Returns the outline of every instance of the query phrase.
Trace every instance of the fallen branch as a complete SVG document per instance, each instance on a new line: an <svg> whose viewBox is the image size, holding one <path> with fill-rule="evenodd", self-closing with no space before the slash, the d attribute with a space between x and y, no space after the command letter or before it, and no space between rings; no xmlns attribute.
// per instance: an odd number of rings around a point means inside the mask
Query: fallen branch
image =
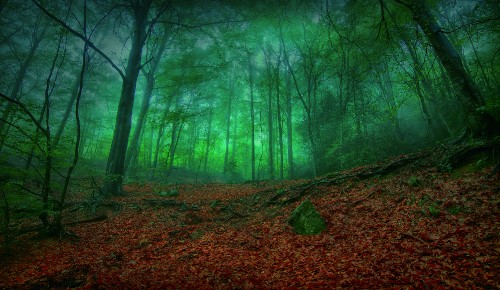
<svg viewBox="0 0 500 290"><path fill-rule="evenodd" d="M417 152L417 153L400 158L387 164L370 167L358 172L352 173L351 172L335 174L333 178L327 178L319 179L296 186L279 192L274 195L268 200L267 205L279 204L280 205L290 204L299 200L303 197L308 194L308 189L322 184L333 185L337 185L353 179L365 179L377 176L380 176L388 174L409 163L429 155L429 152ZM278 200L290 192L298 192L290 197L283 200Z"/></svg>
<svg viewBox="0 0 500 290"><path fill-rule="evenodd" d="M78 224L87 223L97 222L105 220L109 217L106 216L108 215L102 214L101 215L87 219L73 222L67 223L65 224L66 226Z"/></svg>
<svg viewBox="0 0 500 290"><path fill-rule="evenodd" d="M402 238L405 237L409 237L419 241L424 244L428 244L427 242L411 234L407 233L401 233L401 237L398 238L398 240L404 239Z"/></svg>

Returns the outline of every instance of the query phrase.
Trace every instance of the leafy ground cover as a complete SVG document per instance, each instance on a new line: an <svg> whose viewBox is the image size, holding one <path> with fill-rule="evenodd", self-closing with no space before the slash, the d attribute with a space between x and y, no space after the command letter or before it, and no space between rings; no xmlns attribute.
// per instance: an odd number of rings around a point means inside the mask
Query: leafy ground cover
<svg viewBox="0 0 500 290"><path fill-rule="evenodd" d="M417 160L401 156L383 166L361 167L333 176L326 176L319 179L225 185L221 184L187 185L130 184L126 186L127 196L110 198L98 205L82 202L89 198L85 192L75 195L66 217L67 221L84 220L92 217L107 216L94 222L70 224L68 230L75 234L59 238L42 238L34 233L21 236L13 246L13 254L2 258L0 269L0 288L55 288L59 287L102 288L230 289L357 288L474 288L495 289L500 287L500 218L500 207L498 175L490 176L491 169L443 171L432 164L432 157ZM317 236L298 236L286 222L290 214L304 198L309 198L326 220L327 230ZM384 171L402 160L409 160L396 170ZM180 195L172 197L161 193L176 190Z"/></svg>

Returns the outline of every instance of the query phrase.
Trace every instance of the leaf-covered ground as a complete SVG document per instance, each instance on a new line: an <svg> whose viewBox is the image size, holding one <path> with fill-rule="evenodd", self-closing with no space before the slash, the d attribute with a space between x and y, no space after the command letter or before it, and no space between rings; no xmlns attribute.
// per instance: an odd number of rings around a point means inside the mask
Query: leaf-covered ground
<svg viewBox="0 0 500 290"><path fill-rule="evenodd" d="M397 170L367 178L358 178L364 167L342 173L346 180L324 178L313 181L299 180L290 182L231 185L218 184L166 186L151 184L135 184L126 186L127 195L107 200L98 206L82 203L85 193L81 193L67 213L66 222L75 221L106 213L107 219L101 221L75 224L67 227L78 237L42 238L34 234L21 236L14 245L11 256L2 258L0 269L0 288L45 288L50 287L200 289L212 289L375 288L473 288L498 289L500 285L500 207L498 175L488 176L492 168L443 172L433 166L412 162ZM297 236L287 222L288 216L305 197L311 200L327 222L327 230L318 236ZM181 193L176 197L168 197L158 194L173 189Z"/></svg>

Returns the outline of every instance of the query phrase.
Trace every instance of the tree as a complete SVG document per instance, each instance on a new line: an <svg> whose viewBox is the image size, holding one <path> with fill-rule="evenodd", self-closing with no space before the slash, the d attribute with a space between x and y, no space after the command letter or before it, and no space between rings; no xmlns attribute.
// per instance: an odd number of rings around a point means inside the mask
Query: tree
<svg viewBox="0 0 500 290"><path fill-rule="evenodd" d="M132 174L133 176L137 166L140 144L140 138L144 125L146 116L148 112L154 88L155 80L155 76L163 55L167 48L168 36L166 32L165 32L160 35L159 43L154 55L149 64L149 70L143 69L146 80L146 87L144 92L142 101L134 132L130 141L125 163L126 167L132 167Z"/></svg>
<svg viewBox="0 0 500 290"><path fill-rule="evenodd" d="M497 129L494 118L484 110L485 102L479 89L465 69L461 57L440 26L437 22L427 2L423 0L397 0L395 1L405 6L412 14L415 21L421 29L434 50L438 59L439 59L451 80L460 93L462 106L468 114L468 126L467 131L475 137L482 136L490 136Z"/></svg>
<svg viewBox="0 0 500 290"><path fill-rule="evenodd" d="M134 101L138 75L141 68L142 51L148 35L148 16L152 0L146 0L144 1L134 1L130 3L133 21L133 34L131 48L128 59L127 65L123 79L121 94L116 119L114 132L106 169L106 178L103 190L105 193L115 195L121 193L121 188L125 171L125 157L127 149L131 127L132 112Z"/></svg>
<svg viewBox="0 0 500 290"><path fill-rule="evenodd" d="M254 62L253 57L250 51L247 51L248 68L248 72L250 95L250 115L251 145L250 143L251 149L251 157L250 155L251 163L251 180L254 181L256 180L255 161L255 112L254 107L255 103L254 96L254 80L255 76L254 67Z"/></svg>
<svg viewBox="0 0 500 290"><path fill-rule="evenodd" d="M229 79L229 89L227 106L226 125L225 145L224 164L224 169L223 169L225 177L227 178L227 174L230 170L229 152L230 134L231 125L231 121L233 106L233 102L235 90L235 84L236 80L235 73L235 63L233 62L232 70L231 75Z"/></svg>
<svg viewBox="0 0 500 290"><path fill-rule="evenodd" d="M274 163L274 141L273 110L273 86L272 59L271 61L272 47L269 45L261 47L264 55L267 75L267 90L268 88L267 97L267 110L268 140L268 160L269 180L275 180Z"/></svg>

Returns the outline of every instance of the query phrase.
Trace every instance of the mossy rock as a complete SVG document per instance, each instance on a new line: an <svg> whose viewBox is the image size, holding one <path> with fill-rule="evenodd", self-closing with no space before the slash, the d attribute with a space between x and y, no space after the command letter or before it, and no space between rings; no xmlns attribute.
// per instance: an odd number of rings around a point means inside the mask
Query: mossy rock
<svg viewBox="0 0 500 290"><path fill-rule="evenodd" d="M326 224L322 216L316 209L310 200L307 199L299 205L292 213L288 221L293 228L296 233L302 235L313 235L320 234L326 228Z"/></svg>

